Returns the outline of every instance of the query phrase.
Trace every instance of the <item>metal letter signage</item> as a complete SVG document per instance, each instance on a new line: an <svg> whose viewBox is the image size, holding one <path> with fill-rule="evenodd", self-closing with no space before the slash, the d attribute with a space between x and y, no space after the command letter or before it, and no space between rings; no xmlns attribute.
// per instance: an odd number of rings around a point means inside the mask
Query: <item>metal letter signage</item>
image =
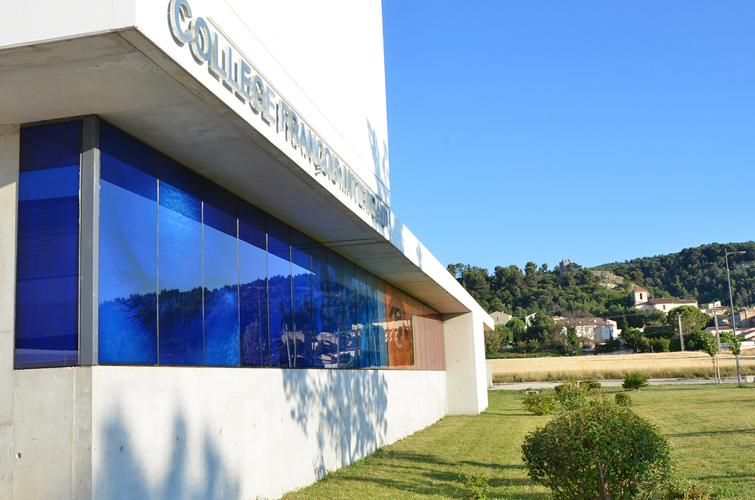
<svg viewBox="0 0 755 500"><path fill-rule="evenodd" d="M274 126L277 133L282 134L287 142L314 166L316 176L321 176L325 184L329 181L349 197L375 221L384 228L389 226L390 213L388 208L316 134L303 119L296 114L292 107L255 73L251 64L233 50L233 45L210 29L210 25L201 17L194 18L188 0L171 0L168 15L170 33L177 44L181 46L188 44L193 58L197 64L207 63L210 71L223 86L243 102L268 126Z"/></svg>

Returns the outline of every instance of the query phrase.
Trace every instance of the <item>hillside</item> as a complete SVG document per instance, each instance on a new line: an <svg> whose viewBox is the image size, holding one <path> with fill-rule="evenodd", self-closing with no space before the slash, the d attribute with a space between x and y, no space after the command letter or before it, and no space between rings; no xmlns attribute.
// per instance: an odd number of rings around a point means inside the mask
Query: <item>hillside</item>
<svg viewBox="0 0 755 500"><path fill-rule="evenodd" d="M599 266L593 269L612 272L644 287L655 297L665 296L683 299L694 299L701 303L708 303L718 299L728 304L728 288L724 255L724 247L729 251L747 251L746 255L730 256L729 260L735 303L740 306L753 303L753 289L755 285L755 268L742 270L739 266L752 263L755 258L755 241L722 245L716 243L685 249L680 252L661 256L639 258L622 263L612 263Z"/></svg>
<svg viewBox="0 0 755 500"><path fill-rule="evenodd" d="M617 262L586 269L574 263L570 264L562 277L559 269L549 270L547 263L540 266L530 261L523 270L515 266L497 266L493 272L476 266L457 264L447 268L479 303L488 311L502 310L520 317L541 310L551 315L583 312L602 317L615 317L636 313L631 307L629 293L634 285L640 285L648 289L651 296L698 300L701 304L717 300L728 303L728 289L724 259L724 245L713 243L683 250L673 254L639 258L621 263ZM741 265L755 260L755 241L725 245L729 251L746 251L747 255L730 257L735 303L740 306L752 303L755 284L755 269L740 269Z"/></svg>

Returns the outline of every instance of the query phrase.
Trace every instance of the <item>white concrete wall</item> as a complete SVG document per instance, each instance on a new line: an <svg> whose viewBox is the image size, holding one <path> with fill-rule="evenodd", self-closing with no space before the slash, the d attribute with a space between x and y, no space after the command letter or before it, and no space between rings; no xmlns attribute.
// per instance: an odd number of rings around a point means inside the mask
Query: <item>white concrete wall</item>
<svg viewBox="0 0 755 500"><path fill-rule="evenodd" d="M194 15L213 23L246 55L249 61L276 90L370 189L390 205L389 165L381 1L377 0L347 0L268 2L263 5L237 0L189 0ZM301 155L285 146L285 142L207 72L207 64L200 65L195 62L187 46L178 46L170 34L168 23L168 1L140 0L82 0L75 2L62 2L55 0L30 0L22 2L6 2L0 17L0 48L30 45L135 27L207 88L304 168Z"/></svg>
<svg viewBox="0 0 755 500"><path fill-rule="evenodd" d="M488 404L486 366L484 346L484 327L483 320L480 314L473 312L452 317L444 318L444 333L448 411L449 415L472 415L480 413L487 408Z"/></svg>
<svg viewBox="0 0 755 500"><path fill-rule="evenodd" d="M93 370L93 497L98 499L165 498L275 498L292 489L310 484L327 472L343 466L439 420L445 413L445 372L246 369L153 367L99 367Z"/></svg>
<svg viewBox="0 0 755 500"><path fill-rule="evenodd" d="M12 444L11 477L0 484L10 489L10 494L4 498L16 500L69 500L90 499L92 471L91 462L91 368L53 368L15 371L14 378L13 402L9 407L12 411Z"/></svg>
<svg viewBox="0 0 755 500"><path fill-rule="evenodd" d="M11 498L13 474L13 394L14 380L13 359L15 314L16 227L17 221L17 189L19 166L19 128L15 126L0 126L0 499Z"/></svg>
<svg viewBox="0 0 755 500"><path fill-rule="evenodd" d="M28 44L32 42L42 42L77 37L87 34L107 32L134 25L135 13L135 0L78 0L74 2L63 2L56 0L25 0L21 2L8 1L2 2L2 16L0 16L0 47L9 47Z"/></svg>
<svg viewBox="0 0 755 500"><path fill-rule="evenodd" d="M242 1L189 0L193 16L204 18L233 42L265 80L330 147L374 193L390 205L387 122L381 0L347 0L268 2L263 5ZM230 93L208 73L207 66L195 63L188 46L178 46L170 34L167 21L167 3L150 0L130 0L136 3L135 26L164 52L257 129L283 152L308 171L308 165L277 133Z"/></svg>
<svg viewBox="0 0 755 500"><path fill-rule="evenodd" d="M15 371L14 400L3 409L12 409L12 423L5 430L11 437L4 454L0 490L8 500L129 499L220 499L277 498L287 491L310 484L322 476L439 420L446 414L445 372L395 371L305 370L99 366Z"/></svg>

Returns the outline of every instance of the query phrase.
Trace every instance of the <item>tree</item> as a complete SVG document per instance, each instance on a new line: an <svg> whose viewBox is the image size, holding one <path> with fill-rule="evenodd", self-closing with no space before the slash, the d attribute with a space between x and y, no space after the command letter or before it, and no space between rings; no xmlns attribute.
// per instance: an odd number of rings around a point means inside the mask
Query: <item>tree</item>
<svg viewBox="0 0 755 500"><path fill-rule="evenodd" d="M622 332L621 335L625 340L627 346L633 349L638 353L650 352L650 342L638 329L629 328L626 332Z"/></svg>
<svg viewBox="0 0 755 500"><path fill-rule="evenodd" d="M622 332L628 330L629 326L626 316L621 316L617 323L617 328L621 330Z"/></svg>
<svg viewBox="0 0 755 500"><path fill-rule="evenodd" d="M512 335L512 331L505 325L496 325L495 329L499 333L501 340L501 346L510 344L513 340Z"/></svg>
<svg viewBox="0 0 755 500"><path fill-rule="evenodd" d="M699 309L693 306L680 306L669 311L667 318L667 323L675 334L688 336L691 332L704 329L706 327L709 317ZM682 332L679 332L679 322L677 318L677 314L682 314L681 320Z"/></svg>
<svg viewBox="0 0 755 500"><path fill-rule="evenodd" d="M556 323L548 314L543 311L537 311L531 322L531 326L527 329L526 336L527 339L536 339L541 342L547 341L550 337L551 331L556 327Z"/></svg>
<svg viewBox="0 0 755 500"><path fill-rule="evenodd" d="M699 350L703 351L710 355L713 361L714 375L716 379L716 383L720 382L717 377L716 362L717 361L716 356L718 352L718 346L714 335L710 333L702 331L697 331L692 333L695 335L695 343L699 346Z"/></svg>
<svg viewBox="0 0 755 500"><path fill-rule="evenodd" d="M484 333L485 351L486 357L490 358L494 355L499 354L501 349L502 344L502 340L500 332L496 329L491 331L485 331Z"/></svg>
<svg viewBox="0 0 755 500"><path fill-rule="evenodd" d="M576 326L571 326L567 327L567 335L568 341L567 345L568 353L573 356L577 356L581 354L580 344L577 332Z"/></svg>
<svg viewBox="0 0 755 500"><path fill-rule="evenodd" d="M518 318L513 318L507 322L505 326L511 331L512 339L515 342L519 342L524 340L526 326L525 322Z"/></svg>
<svg viewBox="0 0 755 500"><path fill-rule="evenodd" d="M722 332L721 337L726 339L726 341L729 345L730 352L736 356L737 372L738 382L738 386L741 387L741 373L740 369L739 356L741 352L741 340L731 332Z"/></svg>
<svg viewBox="0 0 755 500"><path fill-rule="evenodd" d="M669 444L653 425L627 408L600 401L558 415L543 427L527 435L522 448L524 461L531 479L550 488L557 500L631 499L635 497L641 484L653 471L670 473L671 467Z"/></svg>

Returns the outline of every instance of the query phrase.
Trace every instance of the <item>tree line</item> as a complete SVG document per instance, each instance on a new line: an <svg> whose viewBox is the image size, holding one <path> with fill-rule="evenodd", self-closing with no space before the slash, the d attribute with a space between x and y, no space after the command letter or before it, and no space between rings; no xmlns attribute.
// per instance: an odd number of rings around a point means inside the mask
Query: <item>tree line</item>
<svg viewBox="0 0 755 500"><path fill-rule="evenodd" d="M755 265L752 270L746 265L755 259L755 241L723 245L716 243L685 249L678 253L635 259L621 263L617 262L586 269L575 263L568 264L563 274L559 268L549 269L548 264L527 263L523 270L514 265L506 267L497 266L491 274L484 268L467 264L450 264L447 269L487 312L503 311L520 318L541 310L551 316L577 312L599 317L616 319L626 315L630 326L643 326L648 323L641 312L632 308L631 291L635 285L644 286L654 298L696 299L700 304L721 300L724 304L728 303L728 287L724 257L724 249L731 251L744 251L748 254L729 257L735 304L740 307L753 303L755 288ZM624 278L624 283L611 289L591 271L609 271Z"/></svg>

